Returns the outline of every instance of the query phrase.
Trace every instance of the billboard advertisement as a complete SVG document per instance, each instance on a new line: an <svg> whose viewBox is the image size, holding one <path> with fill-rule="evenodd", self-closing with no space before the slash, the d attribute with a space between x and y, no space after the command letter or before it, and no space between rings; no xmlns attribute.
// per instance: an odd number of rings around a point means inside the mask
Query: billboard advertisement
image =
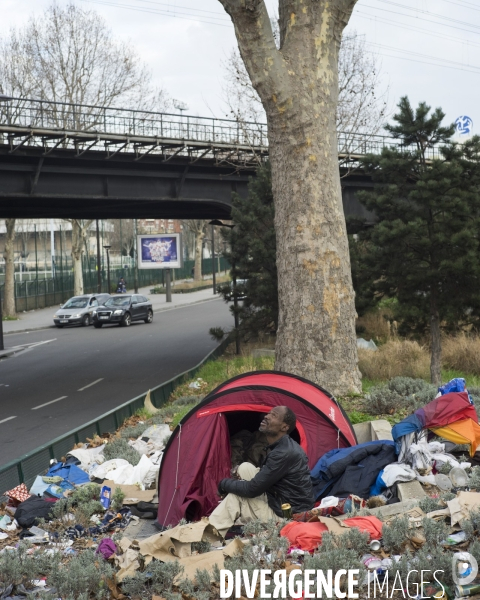
<svg viewBox="0 0 480 600"><path fill-rule="evenodd" d="M159 269L179 268L183 266L181 234L149 234L147 235L141 235L137 236L138 261L138 268L142 269L161 268Z"/></svg>

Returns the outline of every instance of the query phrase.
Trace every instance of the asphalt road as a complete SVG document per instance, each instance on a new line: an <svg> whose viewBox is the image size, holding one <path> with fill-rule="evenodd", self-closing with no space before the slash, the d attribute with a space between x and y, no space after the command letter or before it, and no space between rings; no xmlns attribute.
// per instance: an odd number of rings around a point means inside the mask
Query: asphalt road
<svg viewBox="0 0 480 600"><path fill-rule="evenodd" d="M25 351L0 361L0 464L4 464L77 427L185 371L199 363L217 344L208 333L210 327L218 326L231 329L232 317L226 304L221 299L156 313L152 324L134 323L129 327L105 326L101 329L76 327L60 329L52 328L29 333L8 335L8 345L37 344Z"/></svg>

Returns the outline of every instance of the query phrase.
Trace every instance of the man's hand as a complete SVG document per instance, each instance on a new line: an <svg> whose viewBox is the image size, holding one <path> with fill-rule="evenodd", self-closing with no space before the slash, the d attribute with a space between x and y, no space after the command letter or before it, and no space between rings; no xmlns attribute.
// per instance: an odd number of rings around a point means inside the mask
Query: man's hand
<svg viewBox="0 0 480 600"><path fill-rule="evenodd" d="M224 487L224 483L229 480L226 478L220 481L218 485L218 492L219 496L224 497L226 496L228 492L226 490Z"/></svg>

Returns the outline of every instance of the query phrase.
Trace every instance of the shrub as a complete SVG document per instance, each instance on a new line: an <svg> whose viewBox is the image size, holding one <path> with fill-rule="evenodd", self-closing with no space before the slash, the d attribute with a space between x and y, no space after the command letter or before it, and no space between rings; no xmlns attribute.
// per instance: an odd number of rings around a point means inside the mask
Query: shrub
<svg viewBox="0 0 480 600"><path fill-rule="evenodd" d="M393 553L400 553L408 540L409 532L409 521L407 517L395 517L389 524L385 524L382 529L382 537L384 546Z"/></svg>
<svg viewBox="0 0 480 600"><path fill-rule="evenodd" d="M416 378L429 377L429 367L430 357L427 349L414 341L406 341L392 340L383 345L375 352L368 350L359 349L358 353L359 357L359 367L363 376L374 380L385 380L400 376Z"/></svg>
<svg viewBox="0 0 480 600"><path fill-rule="evenodd" d="M123 501L125 498L125 494L121 489L120 487L116 487L114 492L112 496L112 506L113 510L117 511L121 509L123 505Z"/></svg>
<svg viewBox="0 0 480 600"><path fill-rule="evenodd" d="M406 377L395 377L386 384L373 387L366 396L366 407L369 412L373 414L392 414L400 409L414 410L432 400L435 396L437 392L436 387L428 383L422 379L414 379Z"/></svg>
<svg viewBox="0 0 480 600"><path fill-rule="evenodd" d="M175 578L183 572L183 567L176 561L163 563L154 559L149 565L145 572L138 572L132 577L125 578L122 585L123 592L133 598L146 598L155 595L160 595L165 598L182 598L180 594L173 593L172 588Z"/></svg>
<svg viewBox="0 0 480 600"><path fill-rule="evenodd" d="M480 374L480 336L461 334L456 336L445 337L442 342L442 363L444 368L458 371L462 373L476 375Z"/></svg>
<svg viewBox="0 0 480 600"><path fill-rule="evenodd" d="M436 521L433 519L426 517L422 518L422 524L424 531L424 535L427 545L435 546L439 544L446 539L449 531L444 521Z"/></svg>
<svg viewBox="0 0 480 600"><path fill-rule="evenodd" d="M139 463L141 456L139 452L129 445L125 438L114 438L113 440L108 442L105 447L103 452L105 460L120 459L127 460L131 465L135 466Z"/></svg>
<svg viewBox="0 0 480 600"><path fill-rule="evenodd" d="M114 573L113 567L106 561L102 560L98 560L94 550L86 549L77 555L72 557L66 564L61 564L49 574L49 585L56 588L56 597L66 598L74 600L87 599L91 596L97 599L101 599L109 596L109 591L106 580L112 578Z"/></svg>
<svg viewBox="0 0 480 600"><path fill-rule="evenodd" d="M422 498L419 503L419 507L426 513L432 512L444 508L443 504L440 503L438 499L435 499L428 496Z"/></svg>
<svg viewBox="0 0 480 600"><path fill-rule="evenodd" d="M33 551L33 554L27 554L31 547L28 542L21 542L16 550L9 551L5 551L0 554L0 582L5 585L0 587L6 587L10 585L22 585L28 589L33 587L32 580L40 578L39 576L48 574L57 568L60 563L62 558L60 553L47 553L42 549Z"/></svg>
<svg viewBox="0 0 480 600"><path fill-rule="evenodd" d="M140 424L133 426L129 426L124 428L119 431L119 434L121 438L126 440L131 439L136 439L142 436L143 432L148 428L148 425L144 423L145 424Z"/></svg>

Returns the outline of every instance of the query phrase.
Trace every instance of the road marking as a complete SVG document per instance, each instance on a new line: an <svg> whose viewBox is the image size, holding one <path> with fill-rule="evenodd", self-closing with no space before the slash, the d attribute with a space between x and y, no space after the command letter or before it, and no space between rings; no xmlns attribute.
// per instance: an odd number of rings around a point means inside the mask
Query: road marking
<svg viewBox="0 0 480 600"><path fill-rule="evenodd" d="M43 404L33 408L30 410L36 410L42 408L46 406L57 402L66 398L67 398L67 396L63 396L56 399Z"/></svg>
<svg viewBox="0 0 480 600"><path fill-rule="evenodd" d="M102 378L99 379L77 390L78 391L82 391L102 381L104 379Z"/></svg>
<svg viewBox="0 0 480 600"><path fill-rule="evenodd" d="M0 424L16 418L17 418L16 416L12 416L5 419L1 420L0 419Z"/></svg>

